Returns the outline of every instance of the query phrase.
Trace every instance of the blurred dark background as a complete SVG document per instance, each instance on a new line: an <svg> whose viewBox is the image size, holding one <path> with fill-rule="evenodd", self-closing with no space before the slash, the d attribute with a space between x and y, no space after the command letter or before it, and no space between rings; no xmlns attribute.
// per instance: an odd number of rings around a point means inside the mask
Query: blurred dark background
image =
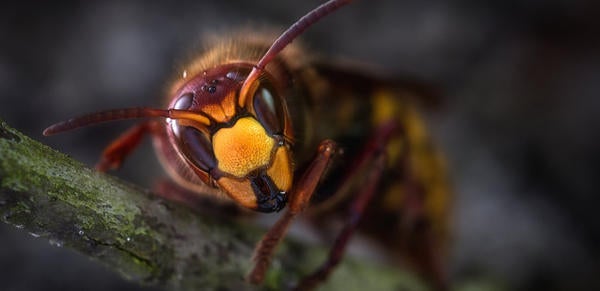
<svg viewBox="0 0 600 291"><path fill-rule="evenodd" d="M429 116L432 132L446 153L456 190L451 268L454 282L463 287L478 281L486 281L510 290L600 290L600 220L597 215L600 198L597 187L600 167L600 1L415 1L357 1L307 31L302 40L318 53L370 63L393 75L410 75L431 81L445 89L444 106ZM273 25L284 28L313 7L320 1L74 1L4 2L0 11L0 117L17 129L92 166L105 145L131 123L112 123L45 139L40 132L49 124L81 113L111 108L145 105L157 106L167 80L177 73L178 66L201 43L204 33L223 33L239 27ZM36 239L24 231L0 223L0 290L131 290L137 287L75 252L48 244L47 239ZM163 174L148 142L126 162L125 166L117 175L148 187Z"/></svg>

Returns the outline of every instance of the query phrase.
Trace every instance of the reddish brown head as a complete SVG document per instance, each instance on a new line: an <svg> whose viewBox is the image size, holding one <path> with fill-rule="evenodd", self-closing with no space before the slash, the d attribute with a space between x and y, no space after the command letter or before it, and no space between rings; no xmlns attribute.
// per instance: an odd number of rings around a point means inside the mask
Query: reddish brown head
<svg viewBox="0 0 600 291"><path fill-rule="evenodd" d="M286 194L291 189L293 174L290 146L293 135L289 126L290 120L284 100L273 84L273 80L266 72L261 79L256 81L247 99L240 105L240 88L254 65L247 63L235 63L215 67L194 76L176 92L168 108L192 111L206 119L207 123L184 119L168 120L167 131L171 140L177 143L180 151L188 163L202 180L209 185L215 183L237 202L246 207L265 212L277 211L284 207L287 199Z"/></svg>

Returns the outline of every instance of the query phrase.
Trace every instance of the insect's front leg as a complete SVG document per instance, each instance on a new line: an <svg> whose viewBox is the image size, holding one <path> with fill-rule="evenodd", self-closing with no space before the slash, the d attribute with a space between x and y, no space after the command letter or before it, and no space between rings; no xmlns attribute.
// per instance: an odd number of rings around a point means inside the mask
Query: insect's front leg
<svg viewBox="0 0 600 291"><path fill-rule="evenodd" d="M262 282L265 274L269 266L272 255L276 247L285 235L288 228L294 217L305 209L313 194L318 183L335 153L337 148L335 142L329 140L325 140L320 143L317 155L303 174L300 179L295 188L293 188L287 210L281 218L270 229L256 246L253 257L255 265L248 276L248 280L255 284Z"/></svg>
<svg viewBox="0 0 600 291"><path fill-rule="evenodd" d="M378 185L384 169L386 159L384 153L382 152L377 154L376 160L374 162L368 177L366 183L352 204L347 222L342 230L338 235L333 246L331 247L329 255L327 259L316 271L302 279L295 290L312 290L328 278L331 273L341 260L344 254L347 245L355 231L367 205L375 194Z"/></svg>
<svg viewBox="0 0 600 291"><path fill-rule="evenodd" d="M312 290L322 282L326 280L341 260L345 252L346 247L355 231L363 215L367 206L374 196L377 191L380 180L384 172L387 160L386 147L391 138L400 134L396 120L382 124L376 131L363 151L357 162L343 181L341 188L346 184L350 183L358 178L357 176L362 175L364 168L368 172L363 184L359 186L358 192L352 201L346 222L342 231L338 234L327 259L316 271L302 279L295 290ZM333 196L342 195L344 193L337 193Z"/></svg>
<svg viewBox="0 0 600 291"><path fill-rule="evenodd" d="M111 169L115 169L119 168L126 157L137 147L144 136L149 133L152 133L155 122L151 121L145 121L134 125L107 146L104 150L99 161L98 162L95 167L99 171L104 172Z"/></svg>
<svg viewBox="0 0 600 291"><path fill-rule="evenodd" d="M403 189L403 196L404 206L397 210L400 215L402 241L396 247L405 250L406 256L424 278L430 280L435 290L448 290L447 280L439 251L439 246L431 227L431 219L426 212L424 203L425 195L423 181L416 175L412 159L415 153L408 140L409 136L406 128L397 120L393 118L378 127L370 137L369 142L362 151L356 162L342 181L337 192L329 199L333 201L334 205L325 205L332 208L342 199L347 199L349 190L356 190L351 202L344 227L338 235L326 261L314 272L301 280L296 290L311 290L327 279L343 257L346 247L359 224L367 207L373 200L378 190L379 183L386 169L396 168L400 169L396 177ZM393 147L393 141L398 139L403 141L395 161L391 158L398 149Z"/></svg>

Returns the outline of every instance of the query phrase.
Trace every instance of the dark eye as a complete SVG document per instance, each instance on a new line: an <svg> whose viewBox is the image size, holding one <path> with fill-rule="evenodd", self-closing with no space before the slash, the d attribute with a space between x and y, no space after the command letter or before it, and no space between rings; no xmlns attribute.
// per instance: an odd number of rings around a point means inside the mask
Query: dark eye
<svg viewBox="0 0 600 291"><path fill-rule="evenodd" d="M193 98L193 94L191 93L187 93L180 96L175 103L173 107L173 109L184 110L189 109L192 104Z"/></svg>
<svg viewBox="0 0 600 291"><path fill-rule="evenodd" d="M280 98L272 93L273 91L263 87L258 89L254 97L253 104L254 109L257 118L269 133L274 134L281 134L283 125L282 111L283 110Z"/></svg>
<svg viewBox="0 0 600 291"><path fill-rule="evenodd" d="M206 135L195 128L190 126L180 126L179 131L180 145L185 156L195 165L202 170L206 172L216 167L216 158L215 158L211 143Z"/></svg>
<svg viewBox="0 0 600 291"><path fill-rule="evenodd" d="M192 104L193 100L193 93L186 93L178 97L178 98L173 105L172 109L182 110L186 110L190 108ZM177 137L180 137L180 132L182 125L181 127L179 123L177 120L173 120L167 119L167 123L168 122L171 124L171 128L174 133Z"/></svg>

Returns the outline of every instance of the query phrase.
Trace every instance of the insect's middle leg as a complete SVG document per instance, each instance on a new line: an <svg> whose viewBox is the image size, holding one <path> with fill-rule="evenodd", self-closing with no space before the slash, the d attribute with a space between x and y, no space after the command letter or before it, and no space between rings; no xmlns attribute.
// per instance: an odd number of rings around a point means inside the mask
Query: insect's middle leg
<svg viewBox="0 0 600 291"><path fill-rule="evenodd" d="M95 167L98 171L104 172L110 169L115 169L119 168L124 160L139 144L143 137L147 134L152 132L153 128L153 121L145 121L140 123L139 123L130 128L105 148L99 161Z"/></svg>

